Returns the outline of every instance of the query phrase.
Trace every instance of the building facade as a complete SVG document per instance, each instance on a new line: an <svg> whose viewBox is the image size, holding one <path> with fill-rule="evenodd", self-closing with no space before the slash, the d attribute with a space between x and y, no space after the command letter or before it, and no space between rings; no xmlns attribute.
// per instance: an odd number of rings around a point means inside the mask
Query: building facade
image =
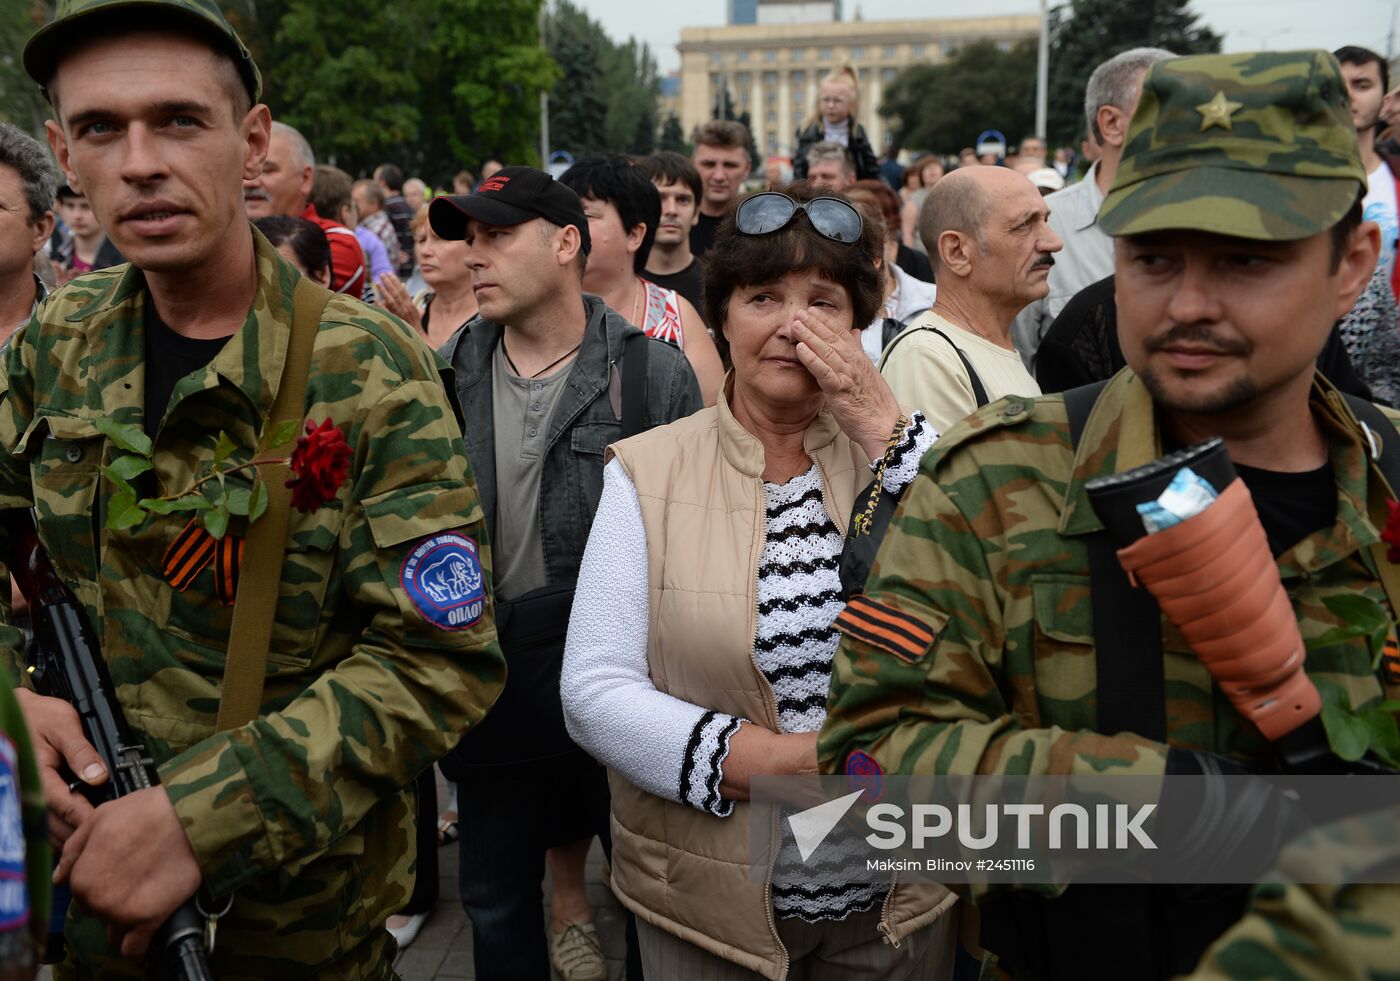
<svg viewBox="0 0 1400 981"><path fill-rule="evenodd" d="M859 118L878 154L885 140L886 127L878 112L884 89L902 69L912 65L946 61L960 46L989 39L1004 49L1039 33L1039 15L1021 15L928 20L766 23L683 29L678 47L681 57L680 119L688 137L698 125L715 117L727 89L736 114L748 111L759 151L768 155L789 155L795 144L796 130L816 113L818 84L823 75L848 63L860 78Z"/></svg>

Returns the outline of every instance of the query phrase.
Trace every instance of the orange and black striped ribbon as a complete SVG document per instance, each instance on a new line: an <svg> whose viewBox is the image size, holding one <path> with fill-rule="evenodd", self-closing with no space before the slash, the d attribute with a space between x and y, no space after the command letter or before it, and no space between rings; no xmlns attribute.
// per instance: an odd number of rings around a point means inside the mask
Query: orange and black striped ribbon
<svg viewBox="0 0 1400 981"><path fill-rule="evenodd" d="M937 635L927 624L915 617L861 595L854 596L836 619L834 625L839 632L874 645L910 663L917 662L929 651Z"/></svg>
<svg viewBox="0 0 1400 981"><path fill-rule="evenodd" d="M185 591L205 568L213 562L215 573L215 590L219 603L231 607L236 599L238 578L243 558L244 539L227 534L221 539L214 539L197 516L189 521L166 551L162 561L162 572L171 586L180 591Z"/></svg>
<svg viewBox="0 0 1400 981"><path fill-rule="evenodd" d="M1393 630L1386 640L1382 652L1381 665L1384 678L1387 683L1393 685L1400 685L1400 647Z"/></svg>

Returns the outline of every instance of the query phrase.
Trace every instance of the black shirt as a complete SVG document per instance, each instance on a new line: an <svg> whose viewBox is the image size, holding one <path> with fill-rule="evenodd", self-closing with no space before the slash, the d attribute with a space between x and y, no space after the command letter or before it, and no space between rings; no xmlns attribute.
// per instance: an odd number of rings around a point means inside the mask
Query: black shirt
<svg viewBox="0 0 1400 981"><path fill-rule="evenodd" d="M1319 469L1299 473L1284 473L1235 464L1236 472L1249 490L1267 536L1272 554L1277 557L1314 532L1330 528L1335 524L1338 494L1333 468L1330 459Z"/></svg>
<svg viewBox="0 0 1400 981"><path fill-rule="evenodd" d="M703 316L703 309L701 304L703 279L703 263L697 258L693 258L691 264L679 272L665 275L647 271L643 272L643 278L665 289L673 290L692 304Z"/></svg>
<svg viewBox="0 0 1400 981"><path fill-rule="evenodd" d="M717 229L724 216L712 217L701 212L698 217L698 223L690 230L690 246L692 254L698 258L702 257L713 245Z"/></svg>
<svg viewBox="0 0 1400 981"><path fill-rule="evenodd" d="M1338 494L1333 466L1329 457L1322 467L1309 471L1295 473L1274 471L1233 463L1236 473L1249 491L1260 522L1266 534L1272 555L1276 558L1312 533L1333 527L1336 520ZM1184 448L1179 441L1163 433L1163 452L1168 453Z"/></svg>
<svg viewBox="0 0 1400 981"><path fill-rule="evenodd" d="M927 283L935 283L935 275L930 261L926 255L901 243L898 249L896 265L907 274Z"/></svg>
<svg viewBox="0 0 1400 981"><path fill-rule="evenodd" d="M144 346L146 372L144 402L146 434L154 439L177 383L189 374L201 370L215 358L229 338L203 339L188 338L171 330L159 316L149 295L145 299L145 323Z"/></svg>

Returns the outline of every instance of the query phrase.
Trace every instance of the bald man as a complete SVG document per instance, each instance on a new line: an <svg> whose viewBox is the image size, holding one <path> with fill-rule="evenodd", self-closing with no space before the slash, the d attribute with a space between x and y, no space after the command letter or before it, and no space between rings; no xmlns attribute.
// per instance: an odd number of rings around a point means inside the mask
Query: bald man
<svg viewBox="0 0 1400 981"><path fill-rule="evenodd" d="M935 305L898 334L883 353L879 368L903 408L921 410L940 432L988 402L1010 395L1037 396L1041 391L1024 366L1011 337L1011 322L1026 305L1046 295L1049 270L1062 243L1048 223L1049 210L1037 188L1023 175L1003 167L969 167L945 176L928 192L919 215L919 232L935 269L938 287Z"/></svg>
<svg viewBox="0 0 1400 981"><path fill-rule="evenodd" d="M243 182L245 212L250 220L273 215L305 218L320 227L326 233L331 253L331 289L362 299L369 299L367 265L363 251L353 231L338 222L337 216L321 216L310 202L315 172L315 158L310 144L298 130L275 120L271 125L271 135L268 152L259 174Z"/></svg>

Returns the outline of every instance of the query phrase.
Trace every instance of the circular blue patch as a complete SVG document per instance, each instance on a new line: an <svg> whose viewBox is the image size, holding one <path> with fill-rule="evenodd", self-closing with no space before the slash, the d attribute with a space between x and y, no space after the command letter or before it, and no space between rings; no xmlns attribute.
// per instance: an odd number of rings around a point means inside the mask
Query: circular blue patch
<svg viewBox="0 0 1400 981"><path fill-rule="evenodd" d="M455 531L423 539L404 560L400 575L400 583L413 605L426 621L444 630L468 630L480 621L486 609L484 581L477 543Z"/></svg>
<svg viewBox="0 0 1400 981"><path fill-rule="evenodd" d="M850 753L846 759L845 771L848 777L848 784L853 790L857 789L863 791L862 801L870 805L877 802L883 797L883 782L884 772L878 761L865 752L857 750Z"/></svg>

